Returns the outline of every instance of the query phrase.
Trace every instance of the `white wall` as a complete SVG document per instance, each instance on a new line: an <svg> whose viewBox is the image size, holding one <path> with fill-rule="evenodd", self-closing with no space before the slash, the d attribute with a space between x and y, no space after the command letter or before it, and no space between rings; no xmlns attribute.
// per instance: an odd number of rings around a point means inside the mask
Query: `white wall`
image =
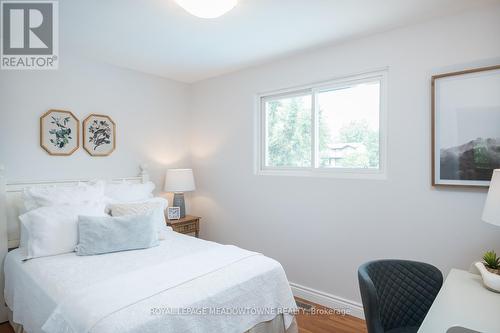
<svg viewBox="0 0 500 333"><path fill-rule="evenodd" d="M500 252L500 229L481 222L480 217L486 194L484 190L436 189L431 187L430 146L430 78L432 74L500 62L500 6L433 21L306 53L280 61L195 84L192 88L191 111L193 115L191 151L198 185L194 200L194 211L202 216L202 237L225 243L234 243L243 247L259 251L280 261L292 282L358 302L357 268L361 263L376 258L404 258L425 261L437 265L446 275L451 267L467 269L472 262L479 259L482 251L493 248ZM388 115L388 179L383 181L290 177L257 176L253 174L254 94L330 79L344 75L382 68L389 66Z"/></svg>
<svg viewBox="0 0 500 333"><path fill-rule="evenodd" d="M138 174L140 163L148 163L153 180L160 186L163 180L166 166L184 166L189 161L188 152L187 126L188 121L187 104L188 86L169 80L87 60L67 52L60 52L60 70L50 71L0 71L0 164L5 164L7 181L28 180L126 177ZM49 156L39 145L39 117L49 109L71 110L81 121L92 112L111 116L117 127L117 147L110 157L90 157L82 147L69 157Z"/></svg>

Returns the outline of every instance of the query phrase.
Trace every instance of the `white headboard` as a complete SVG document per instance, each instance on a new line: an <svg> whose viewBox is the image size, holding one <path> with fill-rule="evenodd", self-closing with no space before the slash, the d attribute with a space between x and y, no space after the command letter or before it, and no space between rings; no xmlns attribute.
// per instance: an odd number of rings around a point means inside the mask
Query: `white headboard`
<svg viewBox="0 0 500 333"><path fill-rule="evenodd" d="M14 248L19 246L20 236L20 222L18 217L23 210L23 204L22 195L24 188L36 186L70 186L78 183L91 181L91 179L67 180L34 181L32 182L8 182L3 184L3 169L0 165L0 224L0 230L7 230L8 245L9 249ZM110 181L126 181L134 183L143 183L149 181L149 177L146 165L140 165L140 175L138 176L111 179ZM3 206L4 208L4 213L1 212Z"/></svg>

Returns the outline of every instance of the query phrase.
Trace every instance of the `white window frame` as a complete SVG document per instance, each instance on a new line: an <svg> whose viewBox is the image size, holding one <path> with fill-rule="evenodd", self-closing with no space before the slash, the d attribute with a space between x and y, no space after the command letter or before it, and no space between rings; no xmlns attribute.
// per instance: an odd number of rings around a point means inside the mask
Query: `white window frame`
<svg viewBox="0 0 500 333"><path fill-rule="evenodd" d="M255 128L254 159L255 163L254 170L256 175L287 176L324 177L341 178L374 179L387 179L387 100L388 68L385 69L347 76L323 82L275 91L257 94L255 100ZM380 82L379 132L379 169L359 168L319 168L319 160L316 154L318 141L318 125L316 107L317 93L351 85L376 81ZM286 97L300 96L305 94L312 94L312 124L311 167L270 167L265 165L267 144L266 143L267 127L265 107L265 102Z"/></svg>

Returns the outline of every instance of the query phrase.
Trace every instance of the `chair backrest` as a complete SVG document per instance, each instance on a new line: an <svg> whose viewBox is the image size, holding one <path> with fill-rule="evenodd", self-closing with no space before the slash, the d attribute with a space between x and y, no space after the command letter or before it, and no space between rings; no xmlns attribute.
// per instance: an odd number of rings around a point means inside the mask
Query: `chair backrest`
<svg viewBox="0 0 500 333"><path fill-rule="evenodd" d="M425 263L403 260L377 260L362 265L358 271L358 275L366 322L370 333L382 333L393 328L420 326L439 291L443 282L442 273L435 267Z"/></svg>

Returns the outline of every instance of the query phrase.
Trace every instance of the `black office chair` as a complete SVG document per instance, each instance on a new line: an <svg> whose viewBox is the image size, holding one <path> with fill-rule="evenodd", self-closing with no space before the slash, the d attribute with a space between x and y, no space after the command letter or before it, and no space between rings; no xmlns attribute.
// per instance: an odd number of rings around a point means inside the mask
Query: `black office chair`
<svg viewBox="0 0 500 333"><path fill-rule="evenodd" d="M424 263L402 260L378 260L363 264L358 271L358 276L368 333L413 333L417 332L441 287L443 282L442 273L434 266Z"/></svg>

